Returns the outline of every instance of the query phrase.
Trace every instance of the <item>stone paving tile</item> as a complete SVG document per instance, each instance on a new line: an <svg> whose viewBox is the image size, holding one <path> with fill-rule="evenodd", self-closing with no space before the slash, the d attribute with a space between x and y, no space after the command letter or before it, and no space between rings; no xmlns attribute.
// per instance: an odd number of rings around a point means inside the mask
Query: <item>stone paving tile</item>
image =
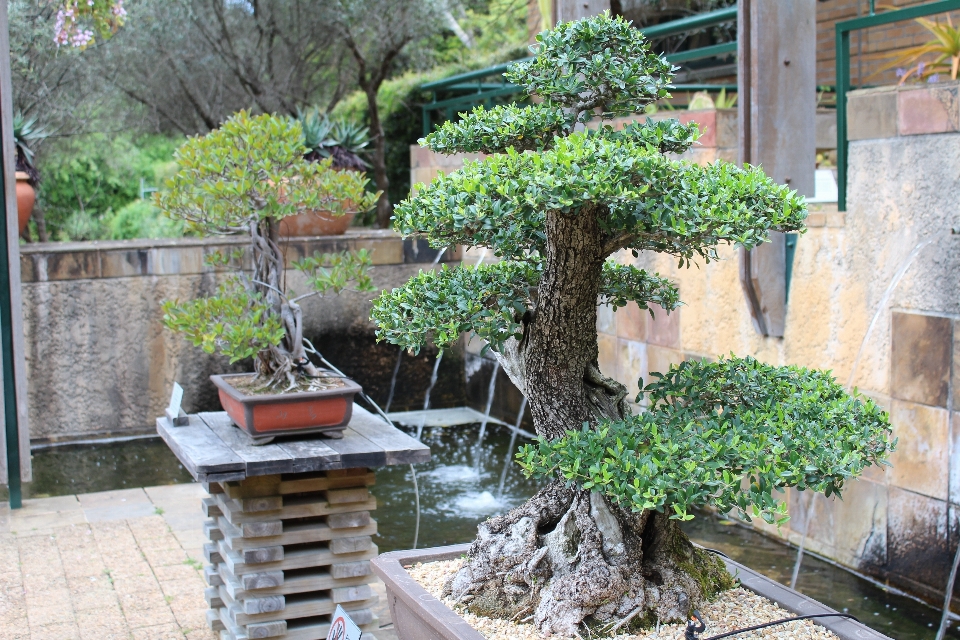
<svg viewBox="0 0 960 640"><path fill-rule="evenodd" d="M202 557L202 515L196 505L202 490L198 485L182 485L25 501L25 509L12 512L0 507L0 636L4 640L72 639L91 640L174 639L217 640L217 635L206 626L203 574L187 561L189 557Z"/></svg>
<svg viewBox="0 0 960 640"><path fill-rule="evenodd" d="M30 640L80 640L80 634L78 626L73 622L36 627L31 624L29 636Z"/></svg>

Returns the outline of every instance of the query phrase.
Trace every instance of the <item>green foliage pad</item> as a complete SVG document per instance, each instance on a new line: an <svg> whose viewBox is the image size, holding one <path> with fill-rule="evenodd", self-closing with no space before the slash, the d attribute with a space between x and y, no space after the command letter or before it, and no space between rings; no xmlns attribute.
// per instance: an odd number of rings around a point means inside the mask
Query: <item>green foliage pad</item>
<svg viewBox="0 0 960 640"><path fill-rule="evenodd" d="M724 513L737 509L744 517L759 516L771 524L786 522L786 504L774 495L787 487L839 495L846 481L859 475L866 466L881 463L893 448L888 416L873 402L857 394L848 395L828 373L796 367L774 367L750 358L729 358L716 362L686 361L645 387L652 409L622 421L607 421L597 429L585 428L554 441L539 440L535 445L525 445L517 455L526 475L553 476L555 472L632 510L670 510L672 519L691 520L690 507L709 505Z"/></svg>

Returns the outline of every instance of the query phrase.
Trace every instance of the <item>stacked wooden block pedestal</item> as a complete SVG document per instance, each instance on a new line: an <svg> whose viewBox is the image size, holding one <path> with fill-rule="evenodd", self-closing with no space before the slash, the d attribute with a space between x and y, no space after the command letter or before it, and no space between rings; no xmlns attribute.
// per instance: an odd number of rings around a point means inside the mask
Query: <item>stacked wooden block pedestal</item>
<svg viewBox="0 0 960 640"><path fill-rule="evenodd" d="M309 473L255 476L238 481L204 483L210 495L202 501L207 518L204 531L209 542L205 545L208 612L208 622L223 640L274 638L286 640L313 640L326 637L333 612L339 603L371 640L379 624L375 609L378 599L369 585L375 581L369 561L379 553L371 538L378 531L370 513L377 505L367 488L374 484L374 473L365 467Z"/></svg>

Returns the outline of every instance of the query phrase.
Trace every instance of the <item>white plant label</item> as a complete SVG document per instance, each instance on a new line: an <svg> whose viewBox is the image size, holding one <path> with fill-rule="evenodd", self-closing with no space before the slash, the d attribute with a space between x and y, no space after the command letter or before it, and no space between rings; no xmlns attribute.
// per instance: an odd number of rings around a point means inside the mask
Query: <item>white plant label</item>
<svg viewBox="0 0 960 640"><path fill-rule="evenodd" d="M166 413L170 416L175 417L180 415L181 405L184 393L183 388L176 382L174 382L169 406Z"/></svg>
<svg viewBox="0 0 960 640"><path fill-rule="evenodd" d="M361 636L361 631L358 626L354 623L348 614L343 609L339 604L336 608L331 626L327 636L327 640L360 640Z"/></svg>

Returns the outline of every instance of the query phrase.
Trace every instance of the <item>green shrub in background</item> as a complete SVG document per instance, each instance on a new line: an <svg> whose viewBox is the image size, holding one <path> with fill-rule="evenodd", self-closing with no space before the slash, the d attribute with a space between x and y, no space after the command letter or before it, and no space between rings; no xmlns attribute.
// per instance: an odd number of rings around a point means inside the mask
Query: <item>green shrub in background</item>
<svg viewBox="0 0 960 640"><path fill-rule="evenodd" d="M45 147L39 165L43 178L38 191L39 205L42 209L50 239L59 241L132 238L141 237L170 237L182 234L182 225L173 225L148 203L139 202L141 181L147 186L155 186L174 171L173 154L183 138L154 135L135 138L129 135L92 134L78 138L52 142ZM138 214L146 217L138 222L133 217Z"/></svg>

